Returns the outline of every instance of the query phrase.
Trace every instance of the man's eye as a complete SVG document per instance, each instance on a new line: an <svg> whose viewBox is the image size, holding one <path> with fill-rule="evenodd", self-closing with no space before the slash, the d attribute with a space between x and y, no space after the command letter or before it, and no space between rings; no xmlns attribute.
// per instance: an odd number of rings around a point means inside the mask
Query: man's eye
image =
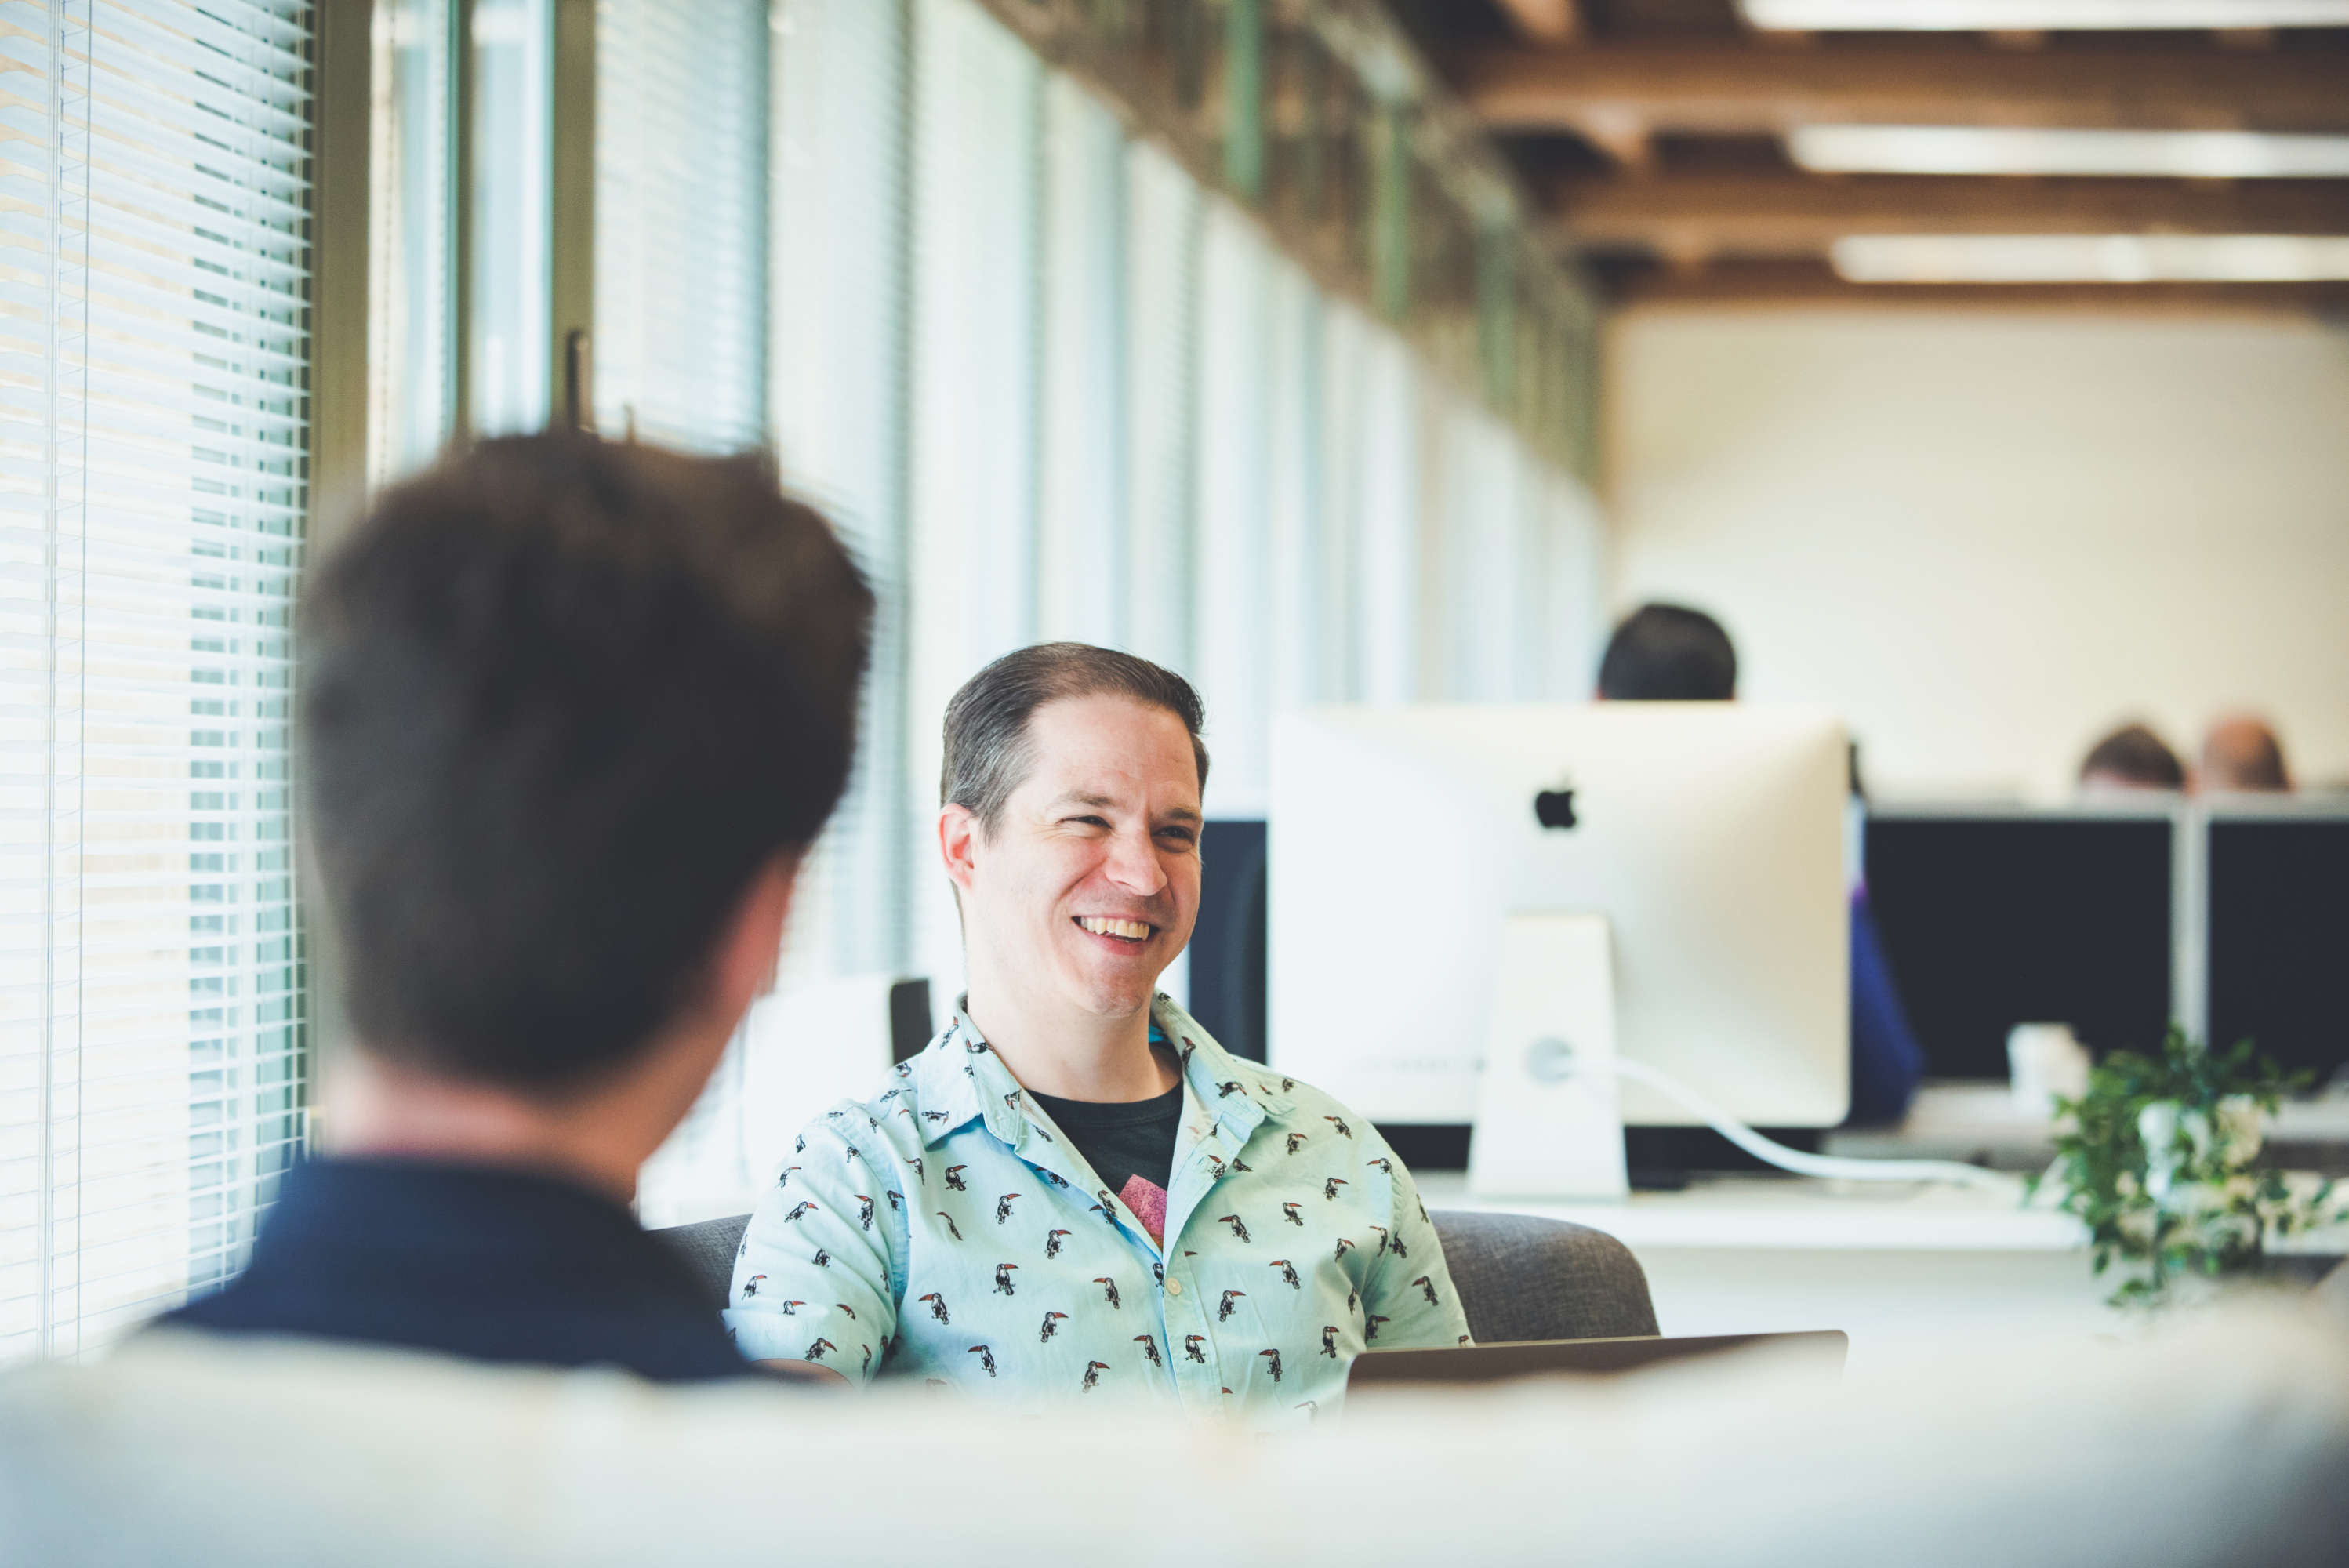
<svg viewBox="0 0 2349 1568"><path fill-rule="evenodd" d="M1179 845L1186 847L1195 842L1195 837L1190 830L1180 829L1161 830L1161 837L1168 840Z"/></svg>
<svg viewBox="0 0 2349 1568"><path fill-rule="evenodd" d="M1097 816L1088 815L1065 820L1077 824L1106 829L1109 825L1106 820Z"/></svg>

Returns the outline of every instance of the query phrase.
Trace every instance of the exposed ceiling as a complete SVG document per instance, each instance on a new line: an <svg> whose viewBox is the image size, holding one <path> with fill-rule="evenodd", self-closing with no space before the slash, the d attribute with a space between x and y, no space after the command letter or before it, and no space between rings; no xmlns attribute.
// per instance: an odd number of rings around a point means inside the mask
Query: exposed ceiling
<svg viewBox="0 0 2349 1568"><path fill-rule="evenodd" d="M1559 243L1580 252L1617 299L2251 304L2293 308L2349 307L2349 27L2116 28L2132 17L2326 15L2305 0L1937 0L1939 21L2091 18L2102 25L2075 29L1764 32L1748 20L1785 0L1394 0L1394 9L1554 216ZM1909 240L1894 272L1856 261L1879 236ZM1819 2L1806 14L1868 15L1869 5Z"/></svg>

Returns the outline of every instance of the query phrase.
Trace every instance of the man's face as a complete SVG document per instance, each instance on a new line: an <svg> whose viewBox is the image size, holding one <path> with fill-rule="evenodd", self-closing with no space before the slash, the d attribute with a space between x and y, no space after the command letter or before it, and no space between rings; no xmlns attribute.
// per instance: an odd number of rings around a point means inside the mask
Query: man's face
<svg viewBox="0 0 2349 1568"><path fill-rule="evenodd" d="M1199 900L1201 799L1191 740L1182 722L1169 712L1121 696L1102 695L1049 702L1031 715L1028 734L1034 764L1012 793L991 836L970 824L967 862L956 866L954 807L947 807L946 841L971 944L1028 985L1095 1016L1123 1016L1147 1006L1162 972L1188 942Z"/></svg>

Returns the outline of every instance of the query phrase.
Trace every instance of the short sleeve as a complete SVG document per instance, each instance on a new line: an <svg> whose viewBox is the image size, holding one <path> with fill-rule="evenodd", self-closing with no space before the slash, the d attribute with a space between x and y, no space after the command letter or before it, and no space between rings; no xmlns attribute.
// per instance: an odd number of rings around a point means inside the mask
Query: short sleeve
<svg viewBox="0 0 2349 1568"><path fill-rule="evenodd" d="M1465 1316L1454 1288L1435 1227L1429 1218L1409 1171L1372 1129L1365 1134L1366 1164L1385 1173L1390 1196L1388 1226L1368 1264L1363 1291L1367 1339L1379 1349L1452 1347L1472 1342Z"/></svg>
<svg viewBox="0 0 2349 1568"><path fill-rule="evenodd" d="M791 1359L821 1364L863 1384L884 1365L896 1329L895 1290L904 1243L900 1209L887 1195L896 1178L867 1161L889 1158L878 1139L868 1151L842 1132L843 1125L866 1126L862 1108L845 1108L809 1124L775 1185L763 1193L749 1222L736 1264L724 1321L740 1354L751 1360Z"/></svg>

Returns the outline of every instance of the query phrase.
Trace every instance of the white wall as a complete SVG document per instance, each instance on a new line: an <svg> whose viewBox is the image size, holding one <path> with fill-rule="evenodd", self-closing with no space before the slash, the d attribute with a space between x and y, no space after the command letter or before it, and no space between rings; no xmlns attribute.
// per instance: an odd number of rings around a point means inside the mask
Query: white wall
<svg viewBox="0 0 2349 1568"><path fill-rule="evenodd" d="M1720 614L1739 644L1746 697L1834 703L1862 741L1872 786L1911 792L2000 784L2046 796L2065 791L2083 750L2113 722L2141 714L2184 750L2218 710L2247 704L2272 714L2301 779L2349 779L2349 331L2298 317L1983 312L1689 310L1628 313L1614 325L1609 371L1613 596L1619 609L1653 596L1682 599Z"/></svg>

